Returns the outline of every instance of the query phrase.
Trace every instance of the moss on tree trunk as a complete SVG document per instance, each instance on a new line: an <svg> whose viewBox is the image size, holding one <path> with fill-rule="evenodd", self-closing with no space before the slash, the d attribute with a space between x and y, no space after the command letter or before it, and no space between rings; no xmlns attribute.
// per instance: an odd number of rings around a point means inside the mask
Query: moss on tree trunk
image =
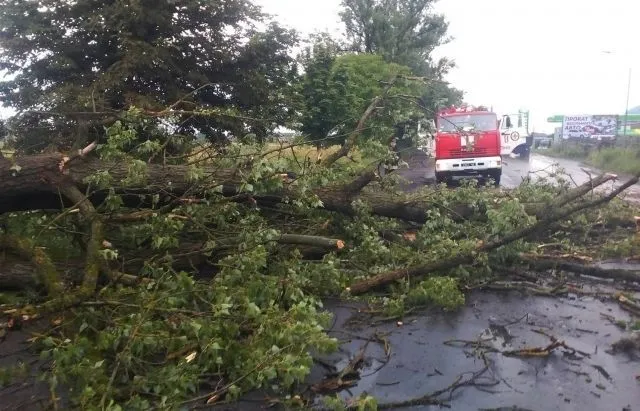
<svg viewBox="0 0 640 411"><path fill-rule="evenodd" d="M33 264L36 270L39 279L46 289L48 294L53 297L57 296L62 292L63 288L58 271L52 261L43 248L36 246L30 239L18 237L10 235L2 235L0 238L0 248L1 248Z"/></svg>

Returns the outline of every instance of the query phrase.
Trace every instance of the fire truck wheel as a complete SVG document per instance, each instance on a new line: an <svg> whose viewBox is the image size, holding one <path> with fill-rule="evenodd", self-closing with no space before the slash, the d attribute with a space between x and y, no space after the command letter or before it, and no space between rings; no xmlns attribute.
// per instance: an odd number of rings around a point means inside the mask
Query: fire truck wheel
<svg viewBox="0 0 640 411"><path fill-rule="evenodd" d="M497 173L492 173L490 177L494 180L494 185L497 187L499 187L501 179L501 173L495 172Z"/></svg>
<svg viewBox="0 0 640 411"><path fill-rule="evenodd" d="M446 174L442 173L435 173L436 183L437 184L447 183L448 181Z"/></svg>

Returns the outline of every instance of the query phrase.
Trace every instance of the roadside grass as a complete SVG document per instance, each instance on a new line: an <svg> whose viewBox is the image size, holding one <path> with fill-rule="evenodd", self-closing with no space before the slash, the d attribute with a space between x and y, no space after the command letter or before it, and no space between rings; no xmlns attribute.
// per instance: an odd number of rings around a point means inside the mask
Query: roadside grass
<svg viewBox="0 0 640 411"><path fill-rule="evenodd" d="M587 163L601 170L615 172L626 174L634 174L640 171L640 151L636 148L628 148L614 147L591 152L586 160Z"/></svg>
<svg viewBox="0 0 640 411"><path fill-rule="evenodd" d="M269 143L265 145L264 152L272 152L265 157L268 158L275 158L281 156L288 158L296 158L300 159L309 158L313 160L318 160L318 157L324 158L339 150L340 146L337 145L319 149L314 146L309 144L298 145L291 148L284 148L291 145L291 143Z"/></svg>
<svg viewBox="0 0 640 411"><path fill-rule="evenodd" d="M550 157L570 159L581 161L588 165L595 167L603 171L625 174L634 174L640 171L640 149L633 147L612 147L590 150L582 146L568 145L561 145L553 146L543 151L538 151L539 153Z"/></svg>
<svg viewBox="0 0 640 411"><path fill-rule="evenodd" d="M572 145L558 144L560 145L553 145L547 149L541 150L536 150L541 154L551 157L579 160L583 160L587 158L589 154L588 149L583 148L582 146Z"/></svg>
<svg viewBox="0 0 640 411"><path fill-rule="evenodd" d="M323 158L338 150L339 146L332 146L318 150L315 146L308 144L293 145L292 143L273 143L264 144L260 149L250 145L242 146L237 154L241 156L248 156L264 155L266 159L272 159L281 157L302 159L308 157L315 160L319 157ZM191 160L205 160L221 154L212 146L208 143L197 145L190 157Z"/></svg>

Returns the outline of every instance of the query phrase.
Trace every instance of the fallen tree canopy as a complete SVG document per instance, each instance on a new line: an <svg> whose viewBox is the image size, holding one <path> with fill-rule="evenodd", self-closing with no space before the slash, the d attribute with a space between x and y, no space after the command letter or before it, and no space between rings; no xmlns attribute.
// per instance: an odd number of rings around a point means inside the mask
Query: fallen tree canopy
<svg viewBox="0 0 640 411"><path fill-rule="evenodd" d="M464 286L488 275L506 261L577 271L582 267L527 260L541 239L552 235L558 241L573 241L572 232L582 234L590 229L615 230L620 221L634 228L633 210L609 202L639 180L637 176L608 192L595 193L617 177L607 173L573 189L550 181L524 184L511 192L472 186L451 190L431 186L406 194L392 177L379 178L371 165L352 164L341 149L328 163L309 161L309 155L288 154L297 146L266 147L241 145L224 155L209 148L205 157L185 156L174 164L152 161L156 154L135 155L121 148L115 156L103 147L93 144L73 155L45 154L4 159L0 165L0 212L3 222L0 248L8 257L0 266L0 285L5 291L31 287L43 292L38 303L4 310L11 316L34 318L67 316L71 308L75 319L57 332L58 337L36 339L57 366L49 373L84 393L74 400L98 404L112 401L143 409L154 402L154 393L179 390L181 394L172 396L170 409L201 402L230 401L242 392L269 382L285 389L303 380L310 370L310 350L334 350L336 342L323 332L328 323L319 306L320 296L360 295L386 288L392 295L380 308L395 317L417 305L432 304L452 308L464 302ZM609 278L631 281L636 277L614 272ZM142 375L135 383L124 383L132 372ZM99 396L86 393L86 386L100 392Z"/></svg>
<svg viewBox="0 0 640 411"><path fill-rule="evenodd" d="M611 200L628 188L639 181L640 175L637 175L609 193L598 199L564 208L560 206L556 208L548 207L549 215L534 223L512 232L500 238L490 242L480 244L472 250L466 253L462 252L457 256L448 260L441 261L426 265L413 267L382 274L355 284L350 287L350 292L355 295L364 293L382 285L407 277L419 277L451 269L460 265L472 263L479 253L490 252L511 243L527 237L548 227L559 220L569 217L583 210L599 206ZM568 193L565 198L574 198L574 193ZM581 186L577 190L582 190Z"/></svg>
<svg viewBox="0 0 640 411"><path fill-rule="evenodd" d="M137 171L142 174L132 178L132 161L103 161L93 154L95 142L72 156L49 154L19 157L13 160L3 159L0 165L0 213L41 210L67 210L62 214L79 211L89 225L84 282L87 293L94 289L100 274L105 278L112 278L111 269L100 254L113 246L104 236L104 224L111 225L146 222L159 216L173 220L190 221L193 217L169 212L185 204L210 203L212 193L223 203L227 201L261 207L277 207L305 197L294 181L287 181L289 174L273 173L262 177L277 183L270 193L247 190L248 185L259 183L251 174L250 164L240 162L236 168L222 168L206 163L201 167L198 178L193 177L193 167L186 165L147 164ZM459 223L474 220L487 222L491 208L499 209L510 197L497 196L493 200L472 204L461 201L447 204L437 201L443 192L433 191L428 195L407 195L365 188L379 177L372 171L365 171L351 181L314 187L311 192L317 200L315 207L353 217L360 213L355 203L366 204L367 212L373 215L413 223L424 224L431 218L449 218ZM522 229L512 231L490 241L483 240L476 246L451 258L382 273L349 286L350 293L357 295L401 279L445 272L462 265L472 264L479 254L490 252L539 232L576 213L605 204L638 181L638 175L609 193L590 201L580 201L583 197L604 184L616 179L616 175L606 174L597 177L580 186L563 192L547 203L534 202L521 204L521 214L538 219ZM19 251L19 255L35 261L42 282L51 295L59 292L55 269L43 250L12 237L4 236L0 247ZM235 250L245 239L218 240L216 246L210 246L210 242L178 247L181 251L171 259L187 257L189 267L199 266L221 251ZM344 248L345 241L316 235L281 234L276 243L310 247L321 255ZM116 214L98 210L109 196L118 196L121 205L132 211ZM109 186L97 186L91 182L97 176L108 176ZM346 154L340 151L338 156L332 156L330 165ZM136 259L143 265L146 257ZM191 257L200 257L195 264Z"/></svg>

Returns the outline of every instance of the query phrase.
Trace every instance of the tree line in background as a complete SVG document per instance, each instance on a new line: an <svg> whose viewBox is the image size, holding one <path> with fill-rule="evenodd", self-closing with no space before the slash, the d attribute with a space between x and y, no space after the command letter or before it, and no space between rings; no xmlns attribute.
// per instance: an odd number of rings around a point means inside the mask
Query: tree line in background
<svg viewBox="0 0 640 411"><path fill-rule="evenodd" d="M0 97L4 104L17 112L3 128L3 134L16 137L15 148L22 153L63 150L81 147L94 140L104 141L106 128L120 118L133 106L147 114L149 119L137 133L142 140L161 141L169 133L173 136L167 148L175 152L187 151L198 137L218 146L247 136L264 139L280 126L302 131L308 139L329 144L341 143L348 130L354 129L360 115L397 75L425 77L426 84L400 82L392 85L390 104L376 114L362 138L385 138L431 114L438 105L459 103L463 94L442 80L454 63L445 59L433 60L432 50L448 41L446 19L433 11L434 0L343 0L341 17L347 31L342 39L325 33L301 40L298 34L276 23L249 0L102 1L86 0L72 1L0 1L0 69L8 76L0 84ZM293 51L302 47L303 51L296 56Z"/></svg>

